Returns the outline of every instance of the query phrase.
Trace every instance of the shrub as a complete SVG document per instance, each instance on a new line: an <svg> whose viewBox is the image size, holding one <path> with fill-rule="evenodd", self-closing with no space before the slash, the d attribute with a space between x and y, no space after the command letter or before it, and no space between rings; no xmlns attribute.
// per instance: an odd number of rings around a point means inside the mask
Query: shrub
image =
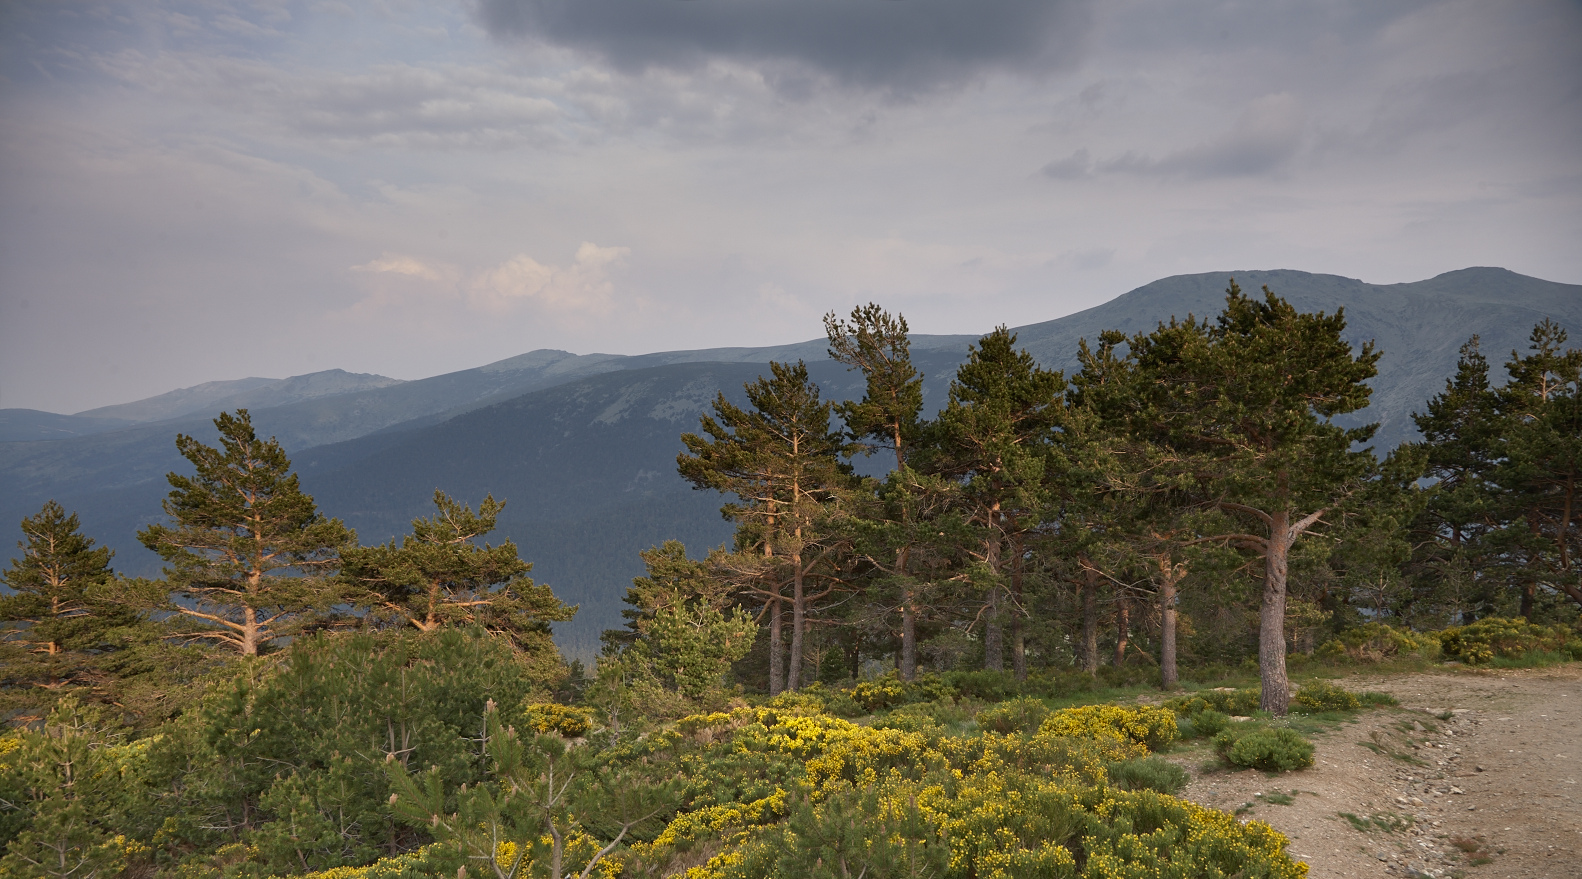
<svg viewBox="0 0 1582 879"><path fill-rule="evenodd" d="M1134 742L1155 750L1165 747L1177 737L1178 730L1174 714L1169 710L1147 706L1094 705L1060 710L1051 715L1040 727L1040 734L1095 739L1116 739Z"/></svg>
<svg viewBox="0 0 1582 879"><path fill-rule="evenodd" d="M921 706L903 706L873 723L873 728L884 729L892 729L934 737L943 732L943 726L933 714Z"/></svg>
<svg viewBox="0 0 1582 879"><path fill-rule="evenodd" d="M827 701L813 687L803 691L786 691L768 701L768 707L779 710L815 714L825 711Z"/></svg>
<svg viewBox="0 0 1582 879"><path fill-rule="evenodd" d="M1199 737L1210 738L1216 735L1228 727L1232 722L1229 715L1207 707L1189 721L1193 726L1195 735Z"/></svg>
<svg viewBox="0 0 1582 879"><path fill-rule="evenodd" d="M858 683L849 690L848 694L853 701L870 712L902 704L905 694L905 685L891 674L877 679Z"/></svg>
<svg viewBox="0 0 1582 879"><path fill-rule="evenodd" d="M957 689L937 674L925 674L910 682L903 682L892 672L871 681L859 682L848 690L839 693L830 700L833 707L844 697L868 713L907 704L953 700L957 694Z"/></svg>
<svg viewBox="0 0 1582 879"><path fill-rule="evenodd" d="M1182 717L1194 717L1206 710L1214 710L1232 716L1250 716L1260 706L1260 692L1256 689L1222 688L1202 691L1168 700L1163 705Z"/></svg>
<svg viewBox="0 0 1582 879"><path fill-rule="evenodd" d="M1124 790L1150 790L1166 794L1175 794L1186 787L1190 779L1189 773L1181 767L1161 757L1151 756L1144 758L1114 763L1106 767L1108 776L1112 784Z"/></svg>
<svg viewBox="0 0 1582 879"><path fill-rule="evenodd" d="M1384 623L1371 622L1345 630L1319 647L1318 653L1325 658L1372 662L1403 654L1431 654L1438 646L1438 640L1431 634L1421 634L1394 628Z"/></svg>
<svg viewBox="0 0 1582 879"><path fill-rule="evenodd" d="M1313 766L1314 745L1294 730L1245 724L1230 727L1217 734L1213 741L1216 750L1224 761L1231 766L1257 769L1270 772L1303 769Z"/></svg>
<svg viewBox="0 0 1582 879"><path fill-rule="evenodd" d="M1351 711L1360 709L1362 704L1357 695L1331 683L1323 681L1318 681L1302 685L1293 701L1315 711Z"/></svg>
<svg viewBox="0 0 1582 879"><path fill-rule="evenodd" d="M1560 651L1566 649L1573 634L1564 626L1541 626L1519 619L1489 617L1464 626L1450 628L1436 633L1445 657L1473 664L1487 662L1495 657L1512 658L1534 651Z"/></svg>
<svg viewBox="0 0 1582 879"><path fill-rule="evenodd" d="M530 703L522 705L520 717L523 726L541 734L557 734L565 738L579 738L586 735L593 727L593 713L587 709L562 705L555 703Z"/></svg>
<svg viewBox="0 0 1582 879"><path fill-rule="evenodd" d="M944 681L961 696L973 698L986 702L1000 702L1016 693L1020 689L1012 673L983 670L950 672L944 676Z"/></svg>
<svg viewBox="0 0 1582 879"><path fill-rule="evenodd" d="M980 728L1004 734L1021 731L1031 731L1037 729L1050 714L1049 708L1040 700L1024 697L1020 697L1003 702L996 706L980 711L977 716L977 722Z"/></svg>

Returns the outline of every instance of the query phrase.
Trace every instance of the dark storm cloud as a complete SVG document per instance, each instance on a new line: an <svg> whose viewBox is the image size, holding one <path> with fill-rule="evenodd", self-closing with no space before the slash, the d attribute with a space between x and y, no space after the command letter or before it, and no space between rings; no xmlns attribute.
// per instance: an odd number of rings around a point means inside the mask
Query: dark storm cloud
<svg viewBox="0 0 1582 879"><path fill-rule="evenodd" d="M498 37L535 39L597 54L627 72L652 67L687 68L718 57L746 63L775 62L804 66L846 84L881 87L904 92L953 83L990 70L1038 71L1075 64L1090 26L1090 2L1080 0L756 0L479 0L475 13L486 28ZM806 85L793 77L784 84L789 90Z"/></svg>

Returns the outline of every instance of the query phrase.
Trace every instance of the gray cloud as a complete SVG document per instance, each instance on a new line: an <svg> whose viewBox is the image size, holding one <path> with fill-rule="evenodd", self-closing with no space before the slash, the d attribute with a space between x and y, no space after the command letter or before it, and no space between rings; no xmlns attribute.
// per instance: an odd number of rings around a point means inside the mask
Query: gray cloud
<svg viewBox="0 0 1582 879"><path fill-rule="evenodd" d="M1042 71L1075 64L1091 26L1087 0L978 0L969 4L952 0L757 0L753 2L682 2L678 0L479 0L475 11L480 22L497 37L534 39L598 54L611 64L629 72L658 67L688 70L714 59L789 65L775 76L785 94L810 93L809 80L796 69L810 70L844 84L908 93L960 82L992 70Z"/></svg>
<svg viewBox="0 0 1582 879"><path fill-rule="evenodd" d="M1066 158L1052 161L1041 167L1041 174L1054 179L1065 180L1091 177L1097 174L1123 174L1188 178L1193 179L1251 176L1274 172L1286 164L1301 148L1306 124L1305 115L1299 102L1288 93L1265 95L1250 103L1230 130L1221 136L1156 158L1131 150L1112 158L1094 161L1086 148L1078 149Z"/></svg>

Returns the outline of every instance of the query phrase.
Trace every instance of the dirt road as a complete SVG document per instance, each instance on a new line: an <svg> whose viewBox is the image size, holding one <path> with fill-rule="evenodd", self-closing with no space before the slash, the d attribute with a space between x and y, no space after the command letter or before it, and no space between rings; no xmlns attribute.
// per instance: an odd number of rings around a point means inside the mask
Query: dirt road
<svg viewBox="0 0 1582 879"><path fill-rule="evenodd" d="M1400 700L1400 708L1362 712L1354 723L1314 735L1317 765L1309 770L1273 776L1251 771L1231 773L1203 769L1210 755L1202 747L1174 756L1194 774L1185 798L1266 821L1291 838L1290 853L1309 864L1312 878L1406 876L1543 879L1582 879L1582 663L1555 668L1523 671L1453 671L1382 678L1359 676L1341 682L1347 689L1385 691Z"/></svg>

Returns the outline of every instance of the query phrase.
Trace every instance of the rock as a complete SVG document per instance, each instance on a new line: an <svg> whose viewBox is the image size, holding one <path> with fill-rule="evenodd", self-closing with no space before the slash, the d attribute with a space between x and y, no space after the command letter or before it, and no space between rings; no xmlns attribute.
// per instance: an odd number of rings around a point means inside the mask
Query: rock
<svg viewBox="0 0 1582 879"><path fill-rule="evenodd" d="M1484 766L1478 763L1475 767L1475 771L1480 773L1486 771Z"/></svg>

